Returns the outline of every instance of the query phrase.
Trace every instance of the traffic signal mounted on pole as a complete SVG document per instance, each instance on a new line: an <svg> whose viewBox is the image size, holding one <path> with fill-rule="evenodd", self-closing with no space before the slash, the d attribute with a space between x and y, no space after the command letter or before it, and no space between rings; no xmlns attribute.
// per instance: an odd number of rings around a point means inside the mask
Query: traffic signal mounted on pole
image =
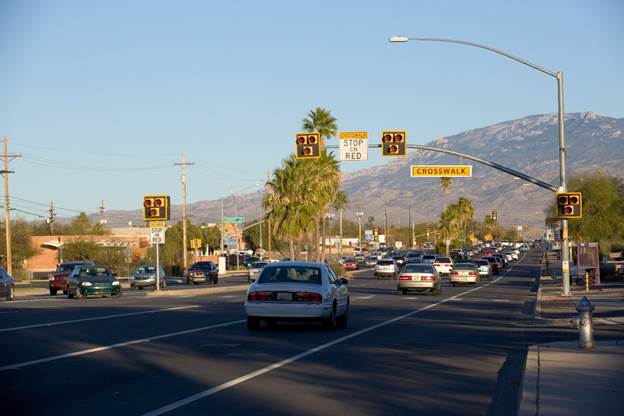
<svg viewBox="0 0 624 416"><path fill-rule="evenodd" d="M557 206L557 218L563 219L576 218L582 218L582 194L579 192L562 192L556 194Z"/></svg>
<svg viewBox="0 0 624 416"><path fill-rule="evenodd" d="M406 156L407 152L406 131L382 131L382 156Z"/></svg>
<svg viewBox="0 0 624 416"><path fill-rule="evenodd" d="M143 204L144 208L144 221L164 221L169 220L170 216L170 197L166 195L145 195Z"/></svg>
<svg viewBox="0 0 624 416"><path fill-rule="evenodd" d="M493 221L497 221L497 211L492 211L491 216L491 217Z"/></svg>
<svg viewBox="0 0 624 416"><path fill-rule="evenodd" d="M319 158L321 154L322 146L321 140L320 133L316 132L301 132L296 134L296 159L306 159Z"/></svg>

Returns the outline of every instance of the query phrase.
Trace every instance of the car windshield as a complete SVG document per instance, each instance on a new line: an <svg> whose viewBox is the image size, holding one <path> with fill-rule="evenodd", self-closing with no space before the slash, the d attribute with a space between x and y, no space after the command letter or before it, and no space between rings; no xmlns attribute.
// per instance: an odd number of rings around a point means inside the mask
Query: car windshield
<svg viewBox="0 0 624 416"><path fill-rule="evenodd" d="M348 258L344 260L346 261L344 262L355 262L355 259L353 258Z"/></svg>
<svg viewBox="0 0 624 416"><path fill-rule="evenodd" d="M435 259L435 256L431 255L425 255L424 257L423 255L423 260L431 260Z"/></svg>
<svg viewBox="0 0 624 416"><path fill-rule="evenodd" d="M451 259L447 257L439 257L435 259L435 262L444 263L451 263Z"/></svg>
<svg viewBox="0 0 624 416"><path fill-rule="evenodd" d="M387 266L392 265L395 263L391 260L379 260L377 264L381 266Z"/></svg>
<svg viewBox="0 0 624 416"><path fill-rule="evenodd" d="M268 264L267 262L255 262L251 264L251 268L262 268Z"/></svg>
<svg viewBox="0 0 624 416"><path fill-rule="evenodd" d="M156 269L156 267L154 266L139 266L135 271L135 273L155 273Z"/></svg>
<svg viewBox="0 0 624 416"><path fill-rule="evenodd" d="M211 269L212 263L208 262L204 262L200 263L197 263L193 264L189 270L207 269Z"/></svg>
<svg viewBox="0 0 624 416"><path fill-rule="evenodd" d="M79 278L105 277L110 277L113 275L104 267L81 267L80 269Z"/></svg>
<svg viewBox="0 0 624 416"><path fill-rule="evenodd" d="M73 271L77 264L73 263L68 263L70 264L60 264L57 268L57 272L69 272Z"/></svg>
<svg viewBox="0 0 624 416"><path fill-rule="evenodd" d="M258 280L259 283L298 283L321 284L321 271L318 267L302 266L272 266L263 268L263 270Z"/></svg>
<svg viewBox="0 0 624 416"><path fill-rule="evenodd" d="M412 264L408 264L408 265L404 267L403 272L406 273L434 273L434 268L428 265Z"/></svg>
<svg viewBox="0 0 624 416"><path fill-rule="evenodd" d="M472 263L457 263L459 264L455 264L453 267L454 270L473 270L477 267Z"/></svg>
<svg viewBox="0 0 624 416"><path fill-rule="evenodd" d="M475 263L476 264L480 266L485 266L489 265L489 262L486 260L476 260Z"/></svg>

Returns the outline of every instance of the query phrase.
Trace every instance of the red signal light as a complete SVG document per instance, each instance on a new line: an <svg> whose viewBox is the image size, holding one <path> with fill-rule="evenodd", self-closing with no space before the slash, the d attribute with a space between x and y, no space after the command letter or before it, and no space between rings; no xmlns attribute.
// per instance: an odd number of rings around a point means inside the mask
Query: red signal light
<svg viewBox="0 0 624 416"><path fill-rule="evenodd" d="M155 206L158 207L162 206L162 200L160 199L155 199Z"/></svg>
<svg viewBox="0 0 624 416"><path fill-rule="evenodd" d="M395 135L394 136L393 141L398 143L403 141L403 135L401 134L397 134Z"/></svg>
<svg viewBox="0 0 624 416"><path fill-rule="evenodd" d="M568 203L568 197L566 196L559 196L558 199L558 203L562 205L563 205Z"/></svg>
<svg viewBox="0 0 624 416"><path fill-rule="evenodd" d="M150 207L152 204L152 200L150 199L145 199L144 202L144 206L146 207Z"/></svg>
<svg viewBox="0 0 624 416"><path fill-rule="evenodd" d="M569 203L573 205L577 205L579 203L579 199L576 195L573 195L569 196Z"/></svg>
<svg viewBox="0 0 624 416"><path fill-rule="evenodd" d="M313 151L311 147L304 147L303 150L303 155L305 156L309 156L311 155Z"/></svg>
<svg viewBox="0 0 624 416"><path fill-rule="evenodd" d="M392 141L392 136L389 134L385 134L382 138L382 142L385 143Z"/></svg>
<svg viewBox="0 0 624 416"><path fill-rule="evenodd" d="M399 149L397 145L392 145L388 147L388 153L391 154L397 154Z"/></svg>
<svg viewBox="0 0 624 416"><path fill-rule="evenodd" d="M297 144L306 144L306 137L304 136L298 136L297 139Z"/></svg>
<svg viewBox="0 0 624 416"><path fill-rule="evenodd" d="M308 139L308 144L316 144L317 140L318 139L314 136L309 136Z"/></svg>

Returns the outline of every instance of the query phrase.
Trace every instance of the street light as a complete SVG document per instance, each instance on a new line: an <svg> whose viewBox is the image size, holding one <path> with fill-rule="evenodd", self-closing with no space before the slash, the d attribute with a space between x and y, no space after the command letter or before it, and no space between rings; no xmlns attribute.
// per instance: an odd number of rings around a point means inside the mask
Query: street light
<svg viewBox="0 0 624 416"><path fill-rule="evenodd" d="M562 71L555 72L537 65L504 51L482 44L470 41L442 38L408 37L396 35L389 38L390 43L404 43L408 41L440 42L466 45L488 50L511 59L557 79L558 101L559 146L559 163L560 183L559 192L567 192L566 169L565 128L564 124L563 77ZM561 220L562 236L562 264L563 296L570 296L569 254L568 233L568 220Z"/></svg>

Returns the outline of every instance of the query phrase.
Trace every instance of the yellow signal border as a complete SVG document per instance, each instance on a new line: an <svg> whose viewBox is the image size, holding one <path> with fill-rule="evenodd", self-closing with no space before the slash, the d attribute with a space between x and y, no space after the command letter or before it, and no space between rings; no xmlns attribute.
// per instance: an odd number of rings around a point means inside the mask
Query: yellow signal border
<svg viewBox="0 0 624 416"><path fill-rule="evenodd" d="M560 192L555 194L555 201L558 201L559 196L562 195L569 196L567 197L574 195L578 196L579 200L579 215L577 216L558 216L554 218L561 219L579 219L583 218L583 205L582 192Z"/></svg>
<svg viewBox="0 0 624 416"><path fill-rule="evenodd" d="M388 133L392 134L401 133L404 135L405 153L401 153L394 155L384 155L383 152L383 147L384 143L382 141L381 144L381 153L382 157L394 158L399 157L403 157L407 156L408 149L407 148L407 131L403 130L382 130L381 138L383 139L383 136Z"/></svg>
<svg viewBox="0 0 624 416"><path fill-rule="evenodd" d="M321 156L323 149L323 140L319 132L297 132L295 135L295 145L298 146L297 139L298 135L310 135L314 134L318 135L319 143L319 156L317 156L299 157L298 152L296 147L296 149L295 156L297 160L313 159L317 159Z"/></svg>

